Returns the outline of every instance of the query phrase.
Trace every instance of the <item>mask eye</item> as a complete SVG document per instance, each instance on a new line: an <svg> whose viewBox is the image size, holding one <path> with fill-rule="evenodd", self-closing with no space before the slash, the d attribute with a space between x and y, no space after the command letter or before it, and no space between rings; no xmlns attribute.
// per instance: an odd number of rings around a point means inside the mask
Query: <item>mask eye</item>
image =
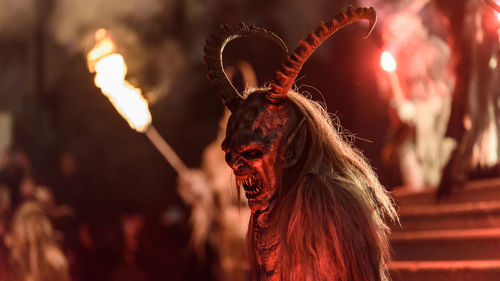
<svg viewBox="0 0 500 281"><path fill-rule="evenodd" d="M262 157L262 151L261 151L257 149L250 149L241 153L241 157L246 158L244 159L250 160L260 158Z"/></svg>

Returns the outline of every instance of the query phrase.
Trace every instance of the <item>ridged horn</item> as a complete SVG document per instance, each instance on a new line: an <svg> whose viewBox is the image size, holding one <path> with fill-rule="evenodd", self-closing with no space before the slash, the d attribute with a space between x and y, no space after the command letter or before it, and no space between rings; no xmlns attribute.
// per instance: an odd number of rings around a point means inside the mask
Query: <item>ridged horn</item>
<svg viewBox="0 0 500 281"><path fill-rule="evenodd" d="M299 46L287 58L281 65L280 69L276 73L275 80L271 85L271 90L266 94L267 99L273 104L277 104L284 100L288 92L291 88L303 65L316 49L327 39L340 29L354 22L365 19L370 21L369 29L364 38L368 37L376 23L376 11L372 8L357 8L356 10L350 5L346 12L342 12L329 22L319 24L315 32L310 32L307 38L299 41Z"/></svg>
<svg viewBox="0 0 500 281"><path fill-rule="evenodd" d="M211 85L218 89L218 94L227 108L232 111L242 100L242 96L236 89L228 78L224 70L222 56L225 46L231 41L237 38L244 37L260 37L268 39L279 45L285 53L288 53L288 49L282 39L275 34L263 28L256 27L252 25L248 26L241 22L239 25L220 25L218 31L214 33L207 39L204 51L205 51L204 60L208 67L207 77L210 81Z"/></svg>

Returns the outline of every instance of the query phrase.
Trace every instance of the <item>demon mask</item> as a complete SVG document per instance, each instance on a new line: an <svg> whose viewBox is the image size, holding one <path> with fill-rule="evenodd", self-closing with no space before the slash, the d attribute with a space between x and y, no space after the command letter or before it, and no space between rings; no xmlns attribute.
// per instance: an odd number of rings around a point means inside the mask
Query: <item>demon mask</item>
<svg viewBox="0 0 500 281"><path fill-rule="evenodd" d="M226 45L232 40L239 37L263 37L271 40L276 43L287 53L287 48L281 39L273 33L261 28L241 24L236 26L222 25L217 33L213 34L207 41L205 49L205 61L208 66L208 78L213 86L219 90L219 96L232 113L228 123L226 138L221 147L226 153L226 160L235 173L237 184L244 189L252 212L266 210L279 191L283 189L283 179L288 168L292 167L300 157L306 140L306 132L303 117L287 97L287 93L291 88L302 66L318 46L338 30L353 22L365 19L370 21L369 34L375 25L376 15L373 9L359 8L355 10L350 6L347 12L343 12L331 21L319 25L315 32L311 32L305 40L301 40L298 48L287 56L270 87L257 89L245 95L240 94L231 83L224 72L222 60L222 53Z"/></svg>
<svg viewBox="0 0 500 281"><path fill-rule="evenodd" d="M284 169L294 163L300 153L291 153L290 145L284 145L284 139L292 139L295 134L289 130L298 124L297 115L292 105L288 102L278 105L269 104L264 92L251 94L245 101L244 106L235 109L228 123L226 138L221 146L226 153L226 161L234 171L238 186L243 188L252 211L265 210L268 204L282 187L282 180ZM301 134L303 140L305 134ZM298 141L293 144L302 143ZM298 146L299 151L302 146Z"/></svg>

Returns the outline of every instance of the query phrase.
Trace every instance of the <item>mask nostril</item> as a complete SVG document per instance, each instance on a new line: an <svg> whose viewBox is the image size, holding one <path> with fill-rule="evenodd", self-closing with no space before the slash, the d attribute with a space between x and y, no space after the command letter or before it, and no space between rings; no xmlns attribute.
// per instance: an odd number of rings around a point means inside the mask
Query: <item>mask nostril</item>
<svg viewBox="0 0 500 281"><path fill-rule="evenodd" d="M226 163L227 163L230 168L236 171L237 170L242 166L241 159L238 157L239 158L233 157L234 156L230 153L226 153L225 158Z"/></svg>
<svg viewBox="0 0 500 281"><path fill-rule="evenodd" d="M245 159L240 156L237 156L235 160L232 162L230 166L233 170L237 174L242 172L248 168L248 166Z"/></svg>
<svg viewBox="0 0 500 281"><path fill-rule="evenodd" d="M242 160L240 159L242 158L238 159L238 161L235 161L235 163L233 167L234 170L239 170L243 168L244 166L244 164Z"/></svg>

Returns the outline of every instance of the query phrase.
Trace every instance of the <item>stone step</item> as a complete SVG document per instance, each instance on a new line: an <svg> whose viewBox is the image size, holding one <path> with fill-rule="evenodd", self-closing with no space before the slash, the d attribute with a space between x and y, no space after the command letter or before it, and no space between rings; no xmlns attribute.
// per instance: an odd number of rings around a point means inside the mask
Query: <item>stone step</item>
<svg viewBox="0 0 500 281"><path fill-rule="evenodd" d="M394 225L390 228L395 232L402 231L450 229L494 228L500 228L500 200L494 201L486 201L448 204L426 205L409 205L401 206L399 210L400 225Z"/></svg>
<svg viewBox="0 0 500 281"><path fill-rule="evenodd" d="M455 189L450 198L445 199L440 203L450 203L473 202L481 201L500 200L500 178L479 180L468 182L464 187ZM392 192L396 202L399 206L418 205L431 205L435 204L435 195L436 191L434 188L419 192L412 192L401 188L397 188Z"/></svg>
<svg viewBox="0 0 500 281"><path fill-rule="evenodd" d="M392 278L393 281L465 281L496 281L500 280L500 260L468 260L464 261L398 261L392 262L389 266Z"/></svg>
<svg viewBox="0 0 500 281"><path fill-rule="evenodd" d="M394 260L401 261L434 260L500 260L500 228L489 228L485 229L471 229L449 230L414 231L404 232L396 232L391 234L391 245L394 255Z"/></svg>

